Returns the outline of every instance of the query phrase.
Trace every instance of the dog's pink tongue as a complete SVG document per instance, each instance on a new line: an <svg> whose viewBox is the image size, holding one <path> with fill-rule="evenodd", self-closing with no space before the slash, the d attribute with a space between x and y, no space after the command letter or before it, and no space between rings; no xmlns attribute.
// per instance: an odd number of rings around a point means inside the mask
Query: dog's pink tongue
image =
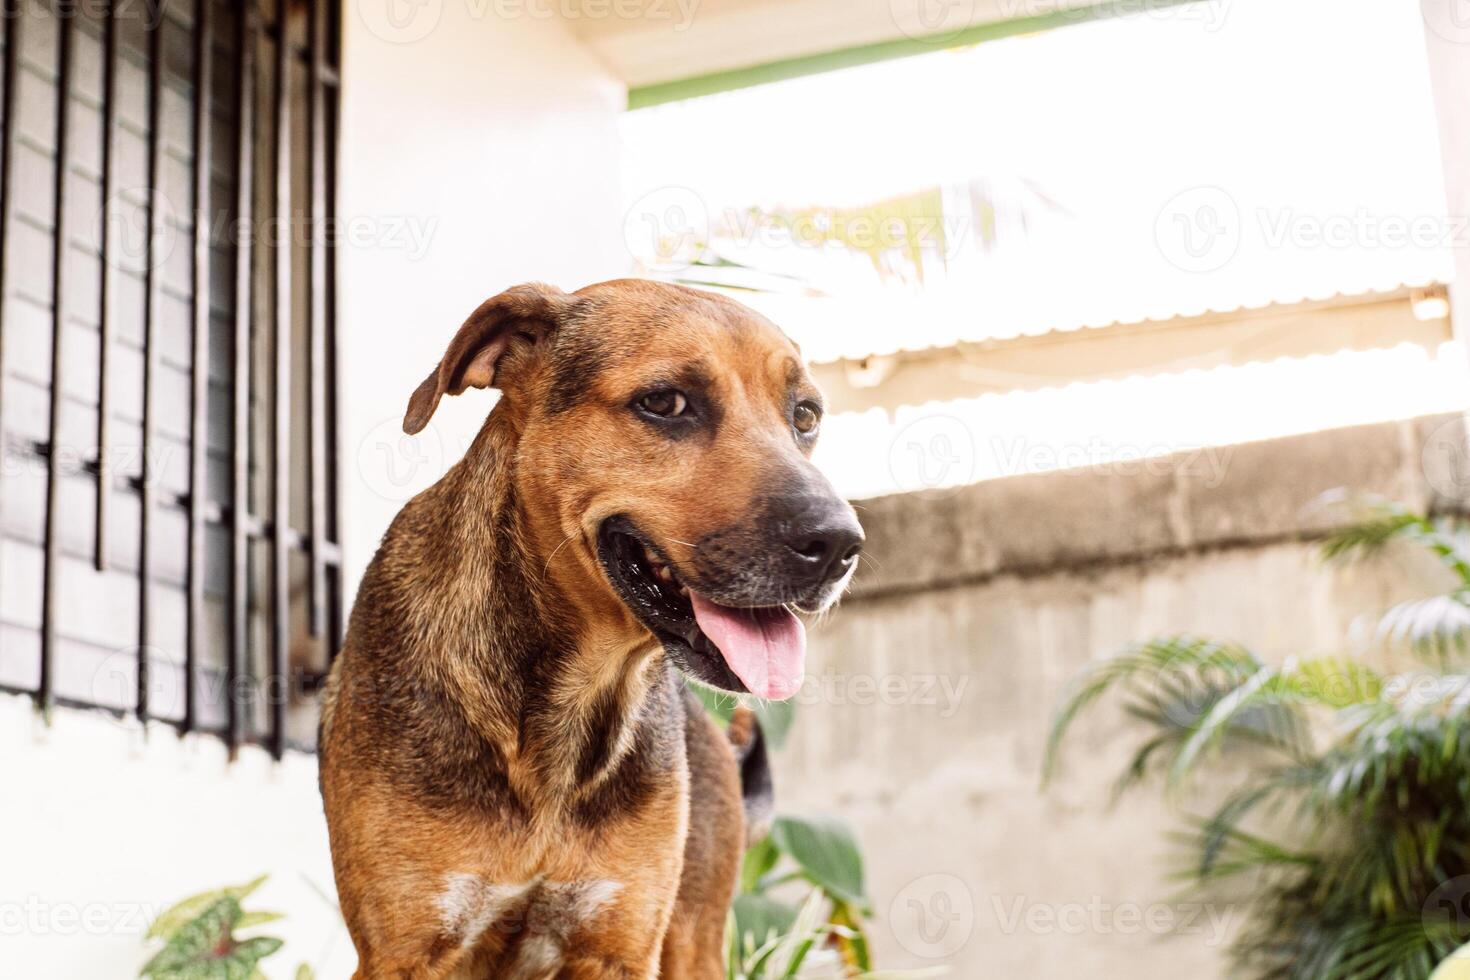
<svg viewBox="0 0 1470 980"><path fill-rule="evenodd" d="M800 620L786 608L739 609L718 605L692 591L689 592L698 626L721 652L730 668L753 695L766 699L784 700L797 692L804 677L805 630Z"/></svg>

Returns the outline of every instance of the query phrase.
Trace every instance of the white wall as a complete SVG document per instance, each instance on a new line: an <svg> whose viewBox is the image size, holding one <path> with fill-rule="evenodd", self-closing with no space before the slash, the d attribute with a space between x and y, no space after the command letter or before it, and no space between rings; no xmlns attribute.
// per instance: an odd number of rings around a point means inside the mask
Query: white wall
<svg viewBox="0 0 1470 980"><path fill-rule="evenodd" d="M623 241L617 122L627 91L576 42L562 23L529 16L496 20L494 4L430 3L419 5L409 23L394 29L378 9L386 3L349 4L344 21L347 105L343 119L342 217L383 221L383 241L345 248L341 256L342 307L340 314L345 531L349 597L382 532L403 502L433 481L464 449L491 405L491 396L478 392L445 402L430 429L413 441L402 437L400 422L410 393L436 364L454 330L482 299L521 281L542 280L570 289L628 272L630 259ZM405 218L430 231L421 253L394 244L390 223Z"/></svg>
<svg viewBox="0 0 1470 980"><path fill-rule="evenodd" d="M344 89L341 191L340 339L342 398L343 530L349 599L382 531L404 500L457 458L491 403L480 393L446 406L426 440L400 445L399 422L410 391L434 365L453 330L485 295L534 278L573 288L624 272L616 127L626 90L591 58L560 21L493 18L493 5L430 2L412 6L408 24L383 21L384 2L344 4ZM315 888L333 892L314 758L292 755L278 765L259 749L247 749L231 764L217 739L180 739L166 727L144 733L101 715L59 710L49 728L39 722L27 699L4 697L0 710L0 974L37 980L135 976L143 958L142 934L154 913L190 893L273 874L252 904L289 915L265 931L288 940L285 950L265 963L270 978L292 976L297 962L310 961L323 979L347 977L356 959L335 912Z"/></svg>
<svg viewBox="0 0 1470 980"><path fill-rule="evenodd" d="M154 915L189 894L272 875L245 907L285 912L289 918L252 933L282 937L287 946L265 964L271 978L292 976L297 962L308 961L326 978L348 977L357 960L334 907L328 903L334 888L313 758L293 753L277 765L262 748L245 748L233 764L219 739L192 736L182 740L168 727L156 726L147 732L104 714L59 710L50 726L42 725L28 698L0 695L0 770L5 788L0 814L0 943L6 976L39 980L135 976L146 956L143 937Z"/></svg>

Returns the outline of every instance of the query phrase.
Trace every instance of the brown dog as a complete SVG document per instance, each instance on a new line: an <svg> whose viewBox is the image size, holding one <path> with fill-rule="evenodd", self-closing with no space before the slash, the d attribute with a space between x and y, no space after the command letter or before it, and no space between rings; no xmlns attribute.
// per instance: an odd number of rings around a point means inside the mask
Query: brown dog
<svg viewBox="0 0 1470 980"><path fill-rule="evenodd" d="M398 514L362 581L343 652L334 666L323 713L321 779L341 906L360 958L360 978L713 978L722 976L722 936L745 836L738 752L683 689L679 672L724 689L788 698L800 683L805 634L791 610L816 611L831 605L851 576L863 535L853 513L808 461L820 421L820 400L791 342L759 314L717 295L646 281L622 279L568 294L540 285L519 286L485 302L471 315L408 405L405 430L421 431L443 395L494 384L503 393L463 460ZM759 744L745 744L746 786L770 788Z"/></svg>

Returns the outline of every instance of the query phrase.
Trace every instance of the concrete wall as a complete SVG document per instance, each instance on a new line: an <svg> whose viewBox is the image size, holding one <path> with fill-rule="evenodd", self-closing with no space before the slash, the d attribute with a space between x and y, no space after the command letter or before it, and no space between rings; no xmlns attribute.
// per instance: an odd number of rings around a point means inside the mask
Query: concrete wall
<svg viewBox="0 0 1470 980"><path fill-rule="evenodd" d="M1432 507L1470 490L1470 471L1458 419L1447 417L1353 428L1233 447L1117 467L990 481L937 496L910 495L866 501L861 512L872 544L854 593L812 639L809 676L791 741L777 757L777 806L788 812L835 812L852 822L865 846L876 909L875 946L882 967L951 963L956 976L1065 980L1072 977L1224 977L1223 944L1242 913L1231 905L1191 906L1164 879L1170 851L1163 834L1179 825L1154 792L1142 791L1109 810L1109 791L1139 732L1120 716L1101 715L1076 730L1060 779L1044 793L1038 782L1047 726L1064 686L1086 663L1150 635L1189 631L1246 642L1266 658L1354 649L1355 620L1444 585L1427 565L1402 557L1355 568L1325 567L1310 539L1333 521L1308 505L1322 492L1342 485Z"/></svg>

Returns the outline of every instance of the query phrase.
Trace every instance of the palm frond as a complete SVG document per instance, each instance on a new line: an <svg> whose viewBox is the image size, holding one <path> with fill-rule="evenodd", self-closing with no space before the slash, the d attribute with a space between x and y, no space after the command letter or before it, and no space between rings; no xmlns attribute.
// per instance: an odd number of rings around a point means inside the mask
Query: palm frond
<svg viewBox="0 0 1470 980"><path fill-rule="evenodd" d="M1054 776L1062 743L1068 730L1084 710L1118 686L1129 686L1135 708L1172 724L1189 727L1189 719L1199 713L1200 708L1190 702L1201 695L1208 705L1211 691L1226 691L1261 668L1262 663L1243 647L1187 636L1155 639L1129 648L1116 655L1094 663L1072 683L1053 719L1046 748L1043 776L1044 783Z"/></svg>
<svg viewBox="0 0 1470 980"><path fill-rule="evenodd" d="M1446 662L1470 650L1470 590L1461 590L1453 593L1406 601L1391 608L1379 621L1378 636L1383 641L1407 647L1420 656Z"/></svg>
<svg viewBox="0 0 1470 980"><path fill-rule="evenodd" d="M1423 548L1436 558L1458 578L1462 589L1470 589L1470 545L1451 521L1437 521L1397 503L1370 496L1345 494L1341 491L1334 491L1319 498L1319 505L1346 507L1354 518L1354 522L1329 534L1321 546L1324 559L1336 561L1361 559L1380 553L1392 543L1407 542Z"/></svg>

